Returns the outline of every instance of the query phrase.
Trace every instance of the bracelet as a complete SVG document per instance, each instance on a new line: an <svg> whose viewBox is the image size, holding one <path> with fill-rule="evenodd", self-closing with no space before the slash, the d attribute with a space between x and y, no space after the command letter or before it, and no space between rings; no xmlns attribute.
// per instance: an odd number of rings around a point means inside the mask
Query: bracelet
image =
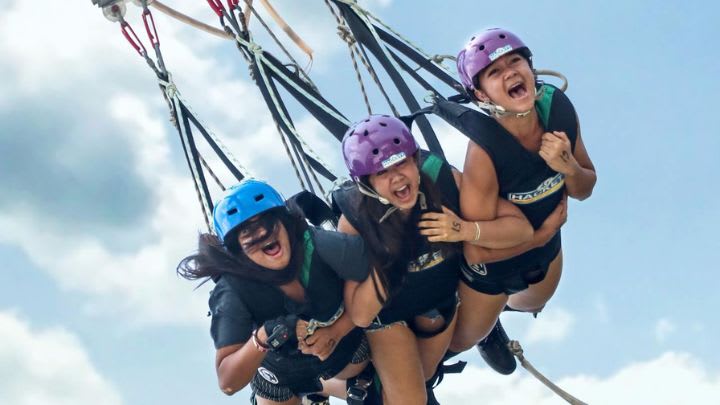
<svg viewBox="0 0 720 405"><path fill-rule="evenodd" d="M476 229L475 234L473 241L478 241L480 238L480 227L477 221L474 222L474 224Z"/></svg>
<svg viewBox="0 0 720 405"><path fill-rule="evenodd" d="M252 331L252 339L253 343L257 350L263 353L267 352L269 348L266 344L262 343L257 336L257 330Z"/></svg>

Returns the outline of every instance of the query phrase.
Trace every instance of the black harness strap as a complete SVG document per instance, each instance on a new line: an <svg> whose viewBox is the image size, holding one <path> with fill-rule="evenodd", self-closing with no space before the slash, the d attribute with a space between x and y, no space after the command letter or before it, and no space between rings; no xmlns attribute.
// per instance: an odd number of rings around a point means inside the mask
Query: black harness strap
<svg viewBox="0 0 720 405"><path fill-rule="evenodd" d="M245 177L236 166L232 163L228 157L197 119L187 108L181 101L180 106L183 116L188 118L200 132L211 147L227 168L233 175L237 181L241 181Z"/></svg>
<svg viewBox="0 0 720 405"><path fill-rule="evenodd" d="M343 15L356 40L370 51L382 65L386 72L393 82L410 111L416 111L420 109L420 106L406 83L382 50L382 45L373 36L369 29L362 21L352 8L346 4L333 0L336 5ZM418 120L418 126L430 150L439 156L444 157L444 153L435 133L426 117L420 117Z"/></svg>
<svg viewBox="0 0 720 405"><path fill-rule="evenodd" d="M291 126L292 124L291 119L274 85L273 81L268 82L272 88L268 88L262 80L257 80L261 75L258 65L259 61L254 57L251 68L256 79L256 83L274 119L291 142L302 151L302 147L299 140L294 136L293 129L287 125L282 118L281 113L275 106L273 99L273 95L282 109ZM335 181L336 177L313 157L302 152L307 159L311 167L330 181Z"/></svg>
<svg viewBox="0 0 720 405"><path fill-rule="evenodd" d="M201 165L198 151L192 133L189 117L184 113L188 112L184 105L180 104L179 109L182 120L177 125L183 125L187 139L184 139L178 126L178 129L188 165L191 171L197 189L211 213L213 209L213 204ZM204 212L207 221L210 213ZM205 205L202 205L203 212L205 210Z"/></svg>

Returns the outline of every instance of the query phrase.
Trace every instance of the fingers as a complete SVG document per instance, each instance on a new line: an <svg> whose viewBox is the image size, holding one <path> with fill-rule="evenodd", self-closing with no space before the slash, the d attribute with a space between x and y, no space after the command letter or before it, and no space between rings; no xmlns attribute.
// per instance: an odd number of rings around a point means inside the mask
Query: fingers
<svg viewBox="0 0 720 405"><path fill-rule="evenodd" d="M447 215L443 213L433 212L427 212L423 214L422 213L421 220L438 220L443 218Z"/></svg>

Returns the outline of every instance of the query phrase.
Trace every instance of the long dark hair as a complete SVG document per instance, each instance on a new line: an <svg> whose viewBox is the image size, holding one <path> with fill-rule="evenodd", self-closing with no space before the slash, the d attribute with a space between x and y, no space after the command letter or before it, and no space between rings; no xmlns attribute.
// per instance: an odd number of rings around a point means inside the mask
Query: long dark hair
<svg viewBox="0 0 720 405"><path fill-rule="evenodd" d="M222 274L231 274L264 283L275 285L280 285L288 283L296 277L304 259L304 251L303 234L308 226L304 218L295 208L278 207L261 214L261 222L270 223L277 227L281 224L285 226L290 241L291 258L287 267L280 271L268 269L258 265L246 256L237 242L237 234L246 228L242 225L231 232L226 239L228 243L224 244L217 236L209 233L203 233L198 236L198 252L181 260L176 269L177 274L186 279L191 280L204 279L203 283L211 279L217 280ZM268 236L273 233L274 229L268 231Z"/></svg>
<svg viewBox="0 0 720 405"><path fill-rule="evenodd" d="M359 216L361 234L368 248L370 260L378 275L380 285L374 284L378 300L382 303L386 301L380 293L380 287L385 291L388 300L397 292L408 271L408 264L417 258L421 248L428 244L431 250L441 250L445 258L460 252L460 247L458 243L435 242L429 242L425 236L419 234L418 223L422 214L426 212L442 212L443 199L437 187L431 179L420 170L420 191L424 193L427 205L427 209L421 211L419 201L406 219L397 212L393 213L380 224L380 220L390 207L381 203L375 198L364 195L359 206L360 212L364 214ZM369 185L368 176L360 180Z"/></svg>

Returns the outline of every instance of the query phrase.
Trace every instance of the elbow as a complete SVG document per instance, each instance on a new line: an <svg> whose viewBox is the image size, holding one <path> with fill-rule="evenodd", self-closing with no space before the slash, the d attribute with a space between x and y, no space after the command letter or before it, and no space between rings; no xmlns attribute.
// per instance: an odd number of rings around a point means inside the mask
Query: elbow
<svg viewBox="0 0 720 405"><path fill-rule="evenodd" d="M222 391L225 395L230 396L234 395L236 392L240 391L241 388L235 387L229 384L225 384L221 381L219 385L221 391Z"/></svg>
<svg viewBox="0 0 720 405"><path fill-rule="evenodd" d="M351 319L354 325L355 325L361 328L365 328L369 327L373 320L375 318L369 314L357 313L351 313Z"/></svg>
<svg viewBox="0 0 720 405"><path fill-rule="evenodd" d="M527 221L527 225L523 227L518 239L518 244L517 242L516 246L519 245L526 243L527 243L533 240L535 231L531 224Z"/></svg>
<svg viewBox="0 0 720 405"><path fill-rule="evenodd" d="M245 387L250 381L243 382L238 380L237 376L235 379L228 375L218 374L218 384L220 389L225 395L229 396L233 395Z"/></svg>

